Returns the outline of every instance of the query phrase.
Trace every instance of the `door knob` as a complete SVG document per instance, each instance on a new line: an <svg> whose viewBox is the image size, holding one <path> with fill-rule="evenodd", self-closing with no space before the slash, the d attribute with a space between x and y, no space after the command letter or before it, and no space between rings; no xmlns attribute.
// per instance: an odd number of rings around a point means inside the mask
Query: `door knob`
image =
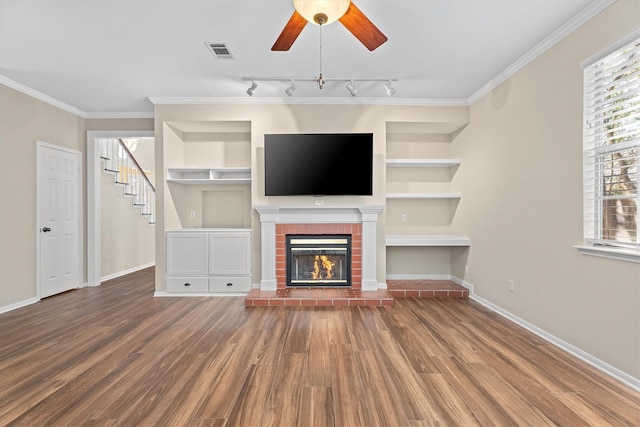
<svg viewBox="0 0 640 427"><path fill-rule="evenodd" d="M43 227L42 230L42 232L50 232L51 230L51 228L47 227Z"/></svg>

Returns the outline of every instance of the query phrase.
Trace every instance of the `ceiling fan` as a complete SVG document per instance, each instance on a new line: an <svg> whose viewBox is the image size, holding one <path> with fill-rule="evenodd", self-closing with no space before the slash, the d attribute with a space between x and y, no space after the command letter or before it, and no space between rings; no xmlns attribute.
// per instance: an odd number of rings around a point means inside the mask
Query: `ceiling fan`
<svg viewBox="0 0 640 427"><path fill-rule="evenodd" d="M387 41L387 37L374 25L354 3L349 0L293 0L295 10L271 49L273 51L288 51L308 22L314 23L321 26L331 23L337 20L343 24L353 35L371 51L375 49Z"/></svg>

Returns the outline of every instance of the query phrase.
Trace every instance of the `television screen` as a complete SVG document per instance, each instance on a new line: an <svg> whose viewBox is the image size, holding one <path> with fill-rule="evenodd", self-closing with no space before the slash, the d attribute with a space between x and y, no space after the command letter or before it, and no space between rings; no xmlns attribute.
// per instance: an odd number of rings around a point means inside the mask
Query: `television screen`
<svg viewBox="0 0 640 427"><path fill-rule="evenodd" d="M373 133L346 133L344 134L265 134L264 156L265 162L265 196L274 196L311 195L315 196L344 195L372 195L373 147Z"/></svg>

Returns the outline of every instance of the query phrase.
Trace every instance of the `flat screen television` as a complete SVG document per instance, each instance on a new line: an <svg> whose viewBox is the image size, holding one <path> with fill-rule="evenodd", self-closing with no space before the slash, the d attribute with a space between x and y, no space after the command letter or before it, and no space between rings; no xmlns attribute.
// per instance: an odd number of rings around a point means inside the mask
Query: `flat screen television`
<svg viewBox="0 0 640 427"><path fill-rule="evenodd" d="M265 168L265 196L298 196L302 195L321 196L368 196L372 195L373 179L373 133L332 133L328 134L265 134L264 154Z"/></svg>

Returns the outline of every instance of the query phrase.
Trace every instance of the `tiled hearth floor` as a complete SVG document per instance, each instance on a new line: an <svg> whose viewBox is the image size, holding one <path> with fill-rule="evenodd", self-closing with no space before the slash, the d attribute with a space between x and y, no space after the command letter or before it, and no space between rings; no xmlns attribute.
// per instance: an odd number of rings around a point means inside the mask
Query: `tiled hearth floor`
<svg viewBox="0 0 640 427"><path fill-rule="evenodd" d="M251 290L245 299L245 307L255 306L392 306L394 298L410 297L427 298L441 297L468 298L469 290L449 280L387 280L387 290L363 292L349 288L290 288L273 291L262 291L258 289Z"/></svg>

